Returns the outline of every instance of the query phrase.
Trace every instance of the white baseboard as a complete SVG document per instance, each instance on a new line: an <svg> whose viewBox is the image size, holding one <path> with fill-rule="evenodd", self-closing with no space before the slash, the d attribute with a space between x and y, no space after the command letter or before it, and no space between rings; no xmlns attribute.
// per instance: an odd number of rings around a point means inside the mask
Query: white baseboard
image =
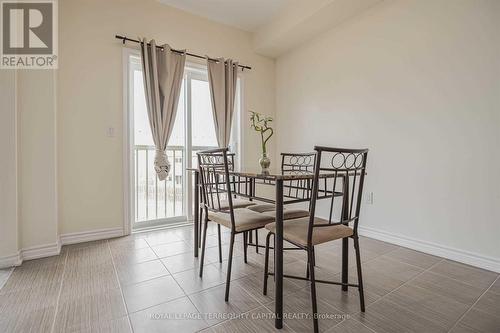
<svg viewBox="0 0 500 333"><path fill-rule="evenodd" d="M41 258L48 257L60 254L61 245L66 245L111 238L123 236L124 232L123 228L108 228L106 229L101 229L89 231L72 233L60 235L59 240L57 243L25 248L14 254L0 258L0 269L21 265L24 260L38 259Z"/></svg>
<svg viewBox="0 0 500 333"><path fill-rule="evenodd" d="M74 244L79 243L99 240L106 239L123 236L124 232L123 228L107 228L105 229L100 229L89 231L72 233L64 234L60 236L60 240L62 245Z"/></svg>
<svg viewBox="0 0 500 333"><path fill-rule="evenodd" d="M11 267L15 266L19 266L22 262L21 254L19 252L14 254L2 257L0 257L0 269L8 268Z"/></svg>
<svg viewBox="0 0 500 333"><path fill-rule="evenodd" d="M358 229L360 235L398 245L415 250L466 264L495 272L500 273L500 258L490 257L467 251L445 246L430 242L420 240L371 228L359 226Z"/></svg>
<svg viewBox="0 0 500 333"><path fill-rule="evenodd" d="M24 260L29 260L42 258L57 255L60 253L61 247L60 241L56 243L38 246L27 248L21 250L21 258L24 262Z"/></svg>

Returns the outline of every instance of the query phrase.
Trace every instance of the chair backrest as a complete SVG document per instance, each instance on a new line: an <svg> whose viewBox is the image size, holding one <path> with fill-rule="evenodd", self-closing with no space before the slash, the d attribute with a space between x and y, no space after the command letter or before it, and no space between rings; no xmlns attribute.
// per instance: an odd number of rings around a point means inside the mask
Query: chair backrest
<svg viewBox="0 0 500 333"><path fill-rule="evenodd" d="M311 244L314 229L341 224L348 225L352 222L355 235L357 234L362 197L362 193L366 171L366 166L368 149L350 149L323 147L315 146L316 160L310 210L310 217L308 233L308 244ZM318 194L321 191L319 186L325 186L325 190L332 193L329 211L328 223L324 224L314 224L314 219ZM340 213L335 221L335 210L336 206L340 206ZM330 174L329 178L322 178L322 174Z"/></svg>
<svg viewBox="0 0 500 333"><path fill-rule="evenodd" d="M230 213L232 225L234 229L234 217L230 176L229 172L231 168L228 157L229 153L227 148L218 148L197 153L198 159L198 167L201 181L202 195L202 203L207 211ZM227 201L227 205L222 205L222 201Z"/></svg>
<svg viewBox="0 0 500 333"><path fill-rule="evenodd" d="M314 172L314 169L316 154L314 151L309 153L281 153L282 159L281 170L285 172L290 171L305 171Z"/></svg>
<svg viewBox="0 0 500 333"><path fill-rule="evenodd" d="M315 152L310 152L308 153L281 153L282 160L281 163L281 170L283 174L304 173L313 173L315 164L316 154ZM284 196L293 199L309 199L311 192L310 180L291 180L285 182Z"/></svg>

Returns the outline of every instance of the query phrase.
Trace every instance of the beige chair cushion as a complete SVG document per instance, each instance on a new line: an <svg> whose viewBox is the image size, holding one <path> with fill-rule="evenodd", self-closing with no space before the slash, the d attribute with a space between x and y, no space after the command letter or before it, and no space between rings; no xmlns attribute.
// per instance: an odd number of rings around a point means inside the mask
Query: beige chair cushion
<svg viewBox="0 0 500 333"><path fill-rule="evenodd" d="M256 212L271 216L275 219L275 209L276 209L275 205L271 204L258 204L247 208L249 209ZM309 216L309 212L307 210L295 209L291 209L285 208L284 211L284 219L286 220L300 218Z"/></svg>
<svg viewBox="0 0 500 333"><path fill-rule="evenodd" d="M239 209L234 209L234 216L236 231L239 232L263 227L267 224L274 221L273 217L258 213L245 208ZM208 217L212 221L223 225L228 228L231 228L231 220L229 212L209 212Z"/></svg>
<svg viewBox="0 0 500 333"><path fill-rule="evenodd" d="M249 209L256 212L261 213L267 212L275 210L275 205L271 204L257 204L247 208Z"/></svg>
<svg viewBox="0 0 500 333"><path fill-rule="evenodd" d="M307 242L309 219L310 218L307 217L294 220L290 220L283 224L283 233L284 239L293 243L303 246L307 246ZM313 229L312 245L316 245L330 241L347 237L353 235L353 229L344 225L336 225L329 227L318 227ZM276 223L270 223L265 226L265 228L274 233L276 229ZM315 220L315 224L328 224L327 220L316 217Z"/></svg>
<svg viewBox="0 0 500 333"><path fill-rule="evenodd" d="M233 205L233 209L240 208L244 208L255 205L255 203L247 200L235 198L233 198L232 201ZM221 210L225 210L229 209L229 204L228 200L221 200L220 203L220 208ZM214 204L217 209L218 206L216 200L216 198L213 199L215 200Z"/></svg>

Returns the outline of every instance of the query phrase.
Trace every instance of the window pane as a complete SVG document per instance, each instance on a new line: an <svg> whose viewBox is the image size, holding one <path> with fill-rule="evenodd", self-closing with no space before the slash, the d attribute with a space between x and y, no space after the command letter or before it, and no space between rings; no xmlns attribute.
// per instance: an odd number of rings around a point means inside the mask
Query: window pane
<svg viewBox="0 0 500 333"><path fill-rule="evenodd" d="M150 128L146 104L143 81L142 70L133 70L133 101L134 123L134 139L135 145L145 145L150 146L154 145Z"/></svg>
<svg viewBox="0 0 500 333"><path fill-rule="evenodd" d="M192 145L200 147L218 147L210 98L209 86L207 81L192 79L191 82L191 101L192 123Z"/></svg>

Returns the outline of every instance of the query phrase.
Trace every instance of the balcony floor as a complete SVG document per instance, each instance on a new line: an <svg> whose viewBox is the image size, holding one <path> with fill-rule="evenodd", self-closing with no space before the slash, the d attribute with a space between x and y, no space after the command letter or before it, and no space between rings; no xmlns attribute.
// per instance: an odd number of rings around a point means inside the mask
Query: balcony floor
<svg viewBox="0 0 500 333"><path fill-rule="evenodd" d="M248 264L243 263L241 237L237 238L229 303L224 303L225 271L228 263L218 264L216 228L209 229L206 265L203 279L199 279L197 270L199 261L192 254L192 227L188 226L135 234L121 238L64 246L59 256L29 261L16 268L0 291L0 332L69 332L92 331L115 332L267 332L280 331L274 329L272 315L274 290L271 276L268 296L262 296L263 262L263 249L259 255L250 247ZM338 286L318 285L319 312L330 315L320 320L320 331L328 332L498 332L500 325L500 282L498 274L454 262L375 240L362 237L361 244L367 308L364 314L359 313L358 293L355 288L343 293ZM285 311L291 317L285 320L285 327L281 332L312 332L312 320L303 317L310 314L310 297L308 284L303 281L285 279ZM334 242L317 248L317 278L338 280L340 269L340 242ZM289 251L285 256L285 273L304 274L306 265L303 251ZM229 233L223 232L223 249L227 254ZM354 259L350 258L350 280L355 280ZM261 243L265 236L264 232L260 235Z"/></svg>

